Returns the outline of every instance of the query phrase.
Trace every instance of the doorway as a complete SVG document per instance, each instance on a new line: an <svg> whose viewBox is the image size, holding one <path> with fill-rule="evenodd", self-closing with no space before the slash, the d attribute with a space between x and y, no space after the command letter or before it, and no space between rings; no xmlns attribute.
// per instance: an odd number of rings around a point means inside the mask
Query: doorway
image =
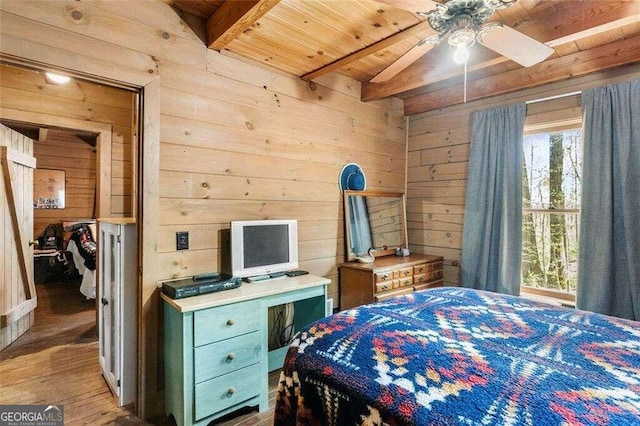
<svg viewBox="0 0 640 426"><path fill-rule="evenodd" d="M31 240L43 235L49 224L61 225L62 253L73 260L67 249L71 234L86 223L95 241L98 233L90 226L99 217L136 217L137 120L137 92L74 78L67 86L52 84L47 81L42 70L1 63L0 85L2 89L2 121L29 133L34 140L34 155L38 164L36 169L64 171L65 208L35 209ZM91 406L104 412L107 408L120 418L129 412L118 410L101 375L98 360L95 294L91 296L81 293L79 288L84 277L78 261L71 260L78 271L52 281L35 285L39 303L35 313L35 325L0 353L0 369L3 378L1 387L17 391L4 393L25 396L22 402L4 401L0 403L33 403L40 401L65 404L65 419L69 420L82 413L89 414L81 401L94 400ZM22 372L21 376L13 376L14 372ZM36 378L30 383L29 374ZM49 359L46 367L43 359ZM45 385L50 378L51 386ZM91 162L95 167L86 167Z"/></svg>

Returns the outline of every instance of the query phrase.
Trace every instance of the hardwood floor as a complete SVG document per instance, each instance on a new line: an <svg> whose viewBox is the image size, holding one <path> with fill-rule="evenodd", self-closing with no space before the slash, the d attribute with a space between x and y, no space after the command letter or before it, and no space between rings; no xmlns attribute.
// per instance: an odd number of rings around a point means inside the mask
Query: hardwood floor
<svg viewBox="0 0 640 426"><path fill-rule="evenodd" d="M98 343L96 331L95 301L88 301L78 290L80 284L65 282L36 284L38 303L35 314L36 319L33 327L0 354L0 404L64 404L65 424L111 424L142 423L126 410L117 407L101 373L98 361Z"/></svg>
<svg viewBox="0 0 640 426"><path fill-rule="evenodd" d="M98 361L98 343L96 331L94 301L87 301L78 291L78 284L68 283L49 283L36 285L38 304L34 326L16 341L0 353L0 405L13 404L64 404L65 425L169 425L173 424L166 417L154 418L149 422L139 419L126 409L118 408L108 387L102 376ZM263 413L252 411L239 411L214 423L223 426L264 426L273 424L273 410L279 371L269 374L269 410Z"/></svg>

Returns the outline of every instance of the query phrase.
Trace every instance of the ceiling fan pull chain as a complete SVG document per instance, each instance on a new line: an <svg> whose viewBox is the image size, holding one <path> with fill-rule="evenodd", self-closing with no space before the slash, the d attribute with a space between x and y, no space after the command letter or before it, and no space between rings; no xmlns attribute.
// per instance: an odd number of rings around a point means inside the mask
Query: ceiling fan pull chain
<svg viewBox="0 0 640 426"><path fill-rule="evenodd" d="M464 89L463 103L466 103L467 99L467 61L465 61L464 64Z"/></svg>

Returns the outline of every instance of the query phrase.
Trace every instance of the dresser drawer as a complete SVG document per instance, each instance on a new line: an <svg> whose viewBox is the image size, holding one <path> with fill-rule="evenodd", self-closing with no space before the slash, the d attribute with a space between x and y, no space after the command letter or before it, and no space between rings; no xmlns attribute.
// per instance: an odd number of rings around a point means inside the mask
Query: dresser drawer
<svg viewBox="0 0 640 426"><path fill-rule="evenodd" d="M418 285L414 285L413 287L415 291L425 290L426 289L438 287L442 287L443 283L441 280L440 281L427 283L422 283Z"/></svg>
<svg viewBox="0 0 640 426"><path fill-rule="evenodd" d="M195 385L195 420L197 421L203 418L245 401L260 394L262 369L261 364L257 364Z"/></svg>
<svg viewBox="0 0 640 426"><path fill-rule="evenodd" d="M379 282L381 283L376 283L376 292L382 292L390 290L397 287L397 283L396 282L396 287L394 287L394 282L397 280L388 280L390 281Z"/></svg>
<svg viewBox="0 0 640 426"><path fill-rule="evenodd" d="M442 270L443 268L443 261L435 261L437 262L432 262L428 264L428 269L427 267L428 272L436 271L438 270Z"/></svg>
<svg viewBox="0 0 640 426"><path fill-rule="evenodd" d="M194 368L195 372L194 376L197 383L202 382L221 375L226 374L244 367L260 362L261 358L261 335L258 331L219 342L213 343L195 348L194 353Z"/></svg>
<svg viewBox="0 0 640 426"><path fill-rule="evenodd" d="M407 267L409 268L403 268L396 271L394 271L394 278L398 278L400 279L412 276L413 272L413 268L411 267Z"/></svg>
<svg viewBox="0 0 640 426"><path fill-rule="evenodd" d="M380 283L386 281L392 280L394 278L394 274L393 271L381 271L383 272L378 272L374 274L374 278L376 283Z"/></svg>
<svg viewBox="0 0 640 426"><path fill-rule="evenodd" d="M425 273L422 274L414 275L414 284L418 284L424 282L426 282L428 279L427 274L423 274Z"/></svg>
<svg viewBox="0 0 640 426"><path fill-rule="evenodd" d="M426 263L422 263L424 264L420 264L413 267L413 274L415 275L424 274L426 271L427 273L427 268L428 264Z"/></svg>
<svg viewBox="0 0 640 426"><path fill-rule="evenodd" d="M194 346L199 346L252 332L258 330L260 326L261 314L261 305L259 301L250 301L206 309L194 312Z"/></svg>
<svg viewBox="0 0 640 426"><path fill-rule="evenodd" d="M442 279L443 275L443 271L441 270L437 270L426 274L427 278L427 281L432 281Z"/></svg>
<svg viewBox="0 0 640 426"><path fill-rule="evenodd" d="M404 277L399 279L399 286L402 287L410 286L413 282L413 277L411 276L407 277Z"/></svg>
<svg viewBox="0 0 640 426"><path fill-rule="evenodd" d="M382 294L376 294L374 297L374 301L377 302L383 301L399 295L408 294L413 292L413 287L409 287L405 288L401 288L397 290L389 292Z"/></svg>

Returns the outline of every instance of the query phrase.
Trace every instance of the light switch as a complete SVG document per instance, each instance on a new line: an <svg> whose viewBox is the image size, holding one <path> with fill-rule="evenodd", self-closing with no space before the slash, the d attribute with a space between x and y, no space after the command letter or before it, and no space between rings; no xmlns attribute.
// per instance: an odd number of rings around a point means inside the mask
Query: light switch
<svg viewBox="0 0 640 426"><path fill-rule="evenodd" d="M187 232L176 232L176 249L179 250L184 250L189 249L189 233Z"/></svg>

